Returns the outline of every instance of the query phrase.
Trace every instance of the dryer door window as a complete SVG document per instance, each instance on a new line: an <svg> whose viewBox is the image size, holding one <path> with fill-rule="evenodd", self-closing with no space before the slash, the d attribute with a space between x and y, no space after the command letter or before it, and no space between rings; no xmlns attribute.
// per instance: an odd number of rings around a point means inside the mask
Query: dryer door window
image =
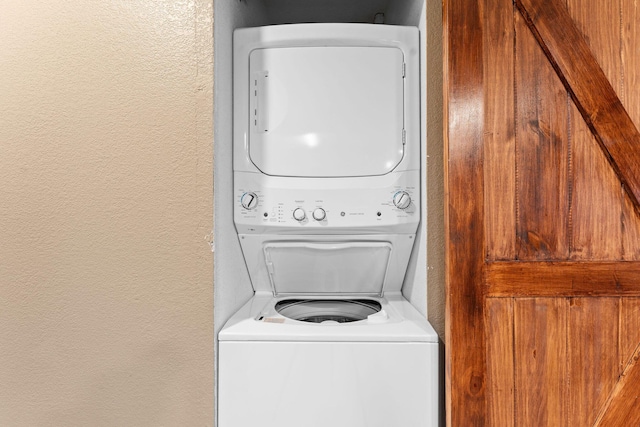
<svg viewBox="0 0 640 427"><path fill-rule="evenodd" d="M390 172L401 162L404 152L404 100L403 55L401 49L384 47L292 47L253 50L250 56L250 131L249 148L251 161L265 174L277 176L316 177L344 177L382 175Z"/></svg>

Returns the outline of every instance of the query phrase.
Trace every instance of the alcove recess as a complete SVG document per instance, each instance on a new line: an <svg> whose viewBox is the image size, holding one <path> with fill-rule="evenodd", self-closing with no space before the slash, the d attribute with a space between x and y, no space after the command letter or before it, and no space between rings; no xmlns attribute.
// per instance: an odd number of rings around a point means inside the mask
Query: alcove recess
<svg viewBox="0 0 640 427"><path fill-rule="evenodd" d="M376 23L382 25L402 25L415 26L420 29L421 49L425 52L426 40L426 15L427 5L425 0L225 0L214 2L214 234L215 254L214 281L214 329L216 335L229 317L254 294L242 255L233 222L232 129L232 76L232 35L235 28L296 23L342 22L347 23ZM429 229L427 221L427 173L423 171L422 221L416 237L416 242L403 287L403 295L421 312L427 316L427 266L433 263L427 260L427 233ZM422 164L427 164L427 144L426 121L423 120L421 132L422 148ZM426 111L426 73L422 71L421 84L423 119ZM421 54L422 69L426 71L425 54ZM441 155L432 156L441 162ZM429 267L429 275L433 275L433 268Z"/></svg>

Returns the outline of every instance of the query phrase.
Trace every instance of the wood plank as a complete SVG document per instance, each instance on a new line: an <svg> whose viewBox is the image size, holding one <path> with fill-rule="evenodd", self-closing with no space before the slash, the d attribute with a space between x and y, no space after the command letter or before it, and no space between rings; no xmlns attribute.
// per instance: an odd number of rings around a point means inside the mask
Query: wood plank
<svg viewBox="0 0 640 427"><path fill-rule="evenodd" d="M499 262L489 263L486 268L485 275L486 294L490 297L535 296L640 296L640 262Z"/></svg>
<svg viewBox="0 0 640 427"><path fill-rule="evenodd" d="M620 194L620 182L578 110L572 102L570 118L571 128L570 132L572 157L571 226L571 260L616 260L622 258L622 227L621 216L623 199ZM590 0L567 0L567 9L575 24L613 87L621 88L622 70L620 50L620 0L611 0L607 2L594 2Z"/></svg>
<svg viewBox="0 0 640 427"><path fill-rule="evenodd" d="M613 168L629 195L637 211L640 212L640 134L633 123L579 31L574 24L565 6L555 0L516 0L516 5L567 89L571 94L585 121L592 131Z"/></svg>
<svg viewBox="0 0 640 427"><path fill-rule="evenodd" d="M514 308L514 322L516 409L516 426L521 427L566 426L568 406L567 397L567 329L568 301L564 298L546 298L532 299L515 299Z"/></svg>
<svg viewBox="0 0 640 427"><path fill-rule="evenodd" d="M622 259L628 261L640 261L640 216L635 211L632 202L621 187L620 193L624 193L622 196L624 206L622 210L622 242L623 250Z"/></svg>
<svg viewBox="0 0 640 427"><path fill-rule="evenodd" d="M620 183L591 133L573 104L572 103L571 114L572 131L571 136L572 141L571 212L571 250L570 259L575 260L622 260L622 215L624 198L621 196Z"/></svg>
<svg viewBox="0 0 640 427"><path fill-rule="evenodd" d="M620 27L622 44L621 51L623 73L622 86L619 92L620 97L626 109L637 128L640 127L640 97L638 91L640 84L640 55L638 51L638 44L640 40L640 5L637 1L623 0L621 6L621 23ZM629 199L624 197L625 208L623 212L623 259L628 260L640 260L640 216L633 211L633 205Z"/></svg>
<svg viewBox="0 0 640 427"><path fill-rule="evenodd" d="M627 297L621 298L620 307L620 336L619 349L620 361L619 372L622 373L624 369L630 362L634 351L640 341L640 298Z"/></svg>
<svg viewBox="0 0 640 427"><path fill-rule="evenodd" d="M624 377L629 373L629 369L637 363L637 351L640 341L640 298L620 298L620 309L619 322L620 326L619 355L619 366L620 378L623 382L619 382L611 393L608 400L602 405L599 416L598 422L601 422L612 403L614 407L610 410L617 412L621 409L616 407L622 404L616 401L621 393L621 388L628 379ZM620 415L611 414L607 416L615 420L619 419ZM628 415L625 410L623 416L632 419L638 415ZM634 411L639 411L640 407L636 402ZM640 390L636 383L635 390ZM611 421L603 420L610 423Z"/></svg>
<svg viewBox="0 0 640 427"><path fill-rule="evenodd" d="M516 14L516 118L517 122L516 161L517 187L517 229L518 259L526 260L568 259L568 220L569 216L568 175L568 95L521 17Z"/></svg>
<svg viewBox="0 0 640 427"><path fill-rule="evenodd" d="M569 339L568 351L569 367L569 397L568 426L590 426L594 424L599 409L606 401L618 380L620 371L618 349L619 327L618 317L620 308L620 298L570 298L568 335Z"/></svg>
<svg viewBox="0 0 640 427"><path fill-rule="evenodd" d="M620 36L621 0L609 0L605 2L589 0L566 0L567 11L573 23L587 45L612 87L618 92L622 85L622 59L620 54L621 42Z"/></svg>
<svg viewBox="0 0 640 427"><path fill-rule="evenodd" d="M640 363L637 362L640 358L640 345L638 345L629 363L625 368L608 401L604 406L593 427L607 427L636 426L640 425L640 386Z"/></svg>
<svg viewBox="0 0 640 427"><path fill-rule="evenodd" d="M618 352L620 365L618 370L621 374L620 379L606 401L601 407L599 415L594 425L598 426L631 425L639 425L640 407L637 402L638 394L638 364L640 336L640 298L620 298L620 313L619 317L620 333L619 348Z"/></svg>
<svg viewBox="0 0 640 427"><path fill-rule="evenodd" d="M516 227L515 190L515 136L514 49L514 8L511 1L499 0L485 0L484 34L485 56L484 66L485 84L484 160L485 182L485 206L490 208L485 211L487 251L487 257L491 260L511 260L516 258L515 231Z"/></svg>
<svg viewBox="0 0 640 427"><path fill-rule="evenodd" d="M445 0L443 9L444 35L444 89L445 155L445 185L446 281L445 322L446 356L446 408L447 424L455 426L486 426L485 377L485 347L482 284L482 273L484 256L483 175L482 157L483 151L483 43L481 5L477 1L461 0Z"/></svg>
<svg viewBox="0 0 640 427"><path fill-rule="evenodd" d="M488 426L503 427L515 426L514 387L514 370L513 299L507 298L488 298L486 302L486 316L487 358L487 412Z"/></svg>
<svg viewBox="0 0 640 427"><path fill-rule="evenodd" d="M640 56L638 53L638 42L640 39L640 26L637 25L640 20L640 5L637 1L631 0L622 0L620 7L620 30L621 42L620 51L622 67L622 78L618 93L619 97L630 117L638 129L640 126L640 96L638 96L638 87L640 87Z"/></svg>

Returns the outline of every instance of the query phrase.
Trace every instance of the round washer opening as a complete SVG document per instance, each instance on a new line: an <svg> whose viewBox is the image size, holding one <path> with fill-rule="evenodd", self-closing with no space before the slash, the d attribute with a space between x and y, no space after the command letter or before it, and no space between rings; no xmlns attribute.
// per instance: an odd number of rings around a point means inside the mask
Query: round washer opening
<svg viewBox="0 0 640 427"><path fill-rule="evenodd" d="M288 299L277 302L275 306L276 311L285 317L295 320L312 323L334 322L341 323L346 323L364 320L370 315L377 313L381 310L381 305L378 301L363 299L331 300L316 299Z"/></svg>

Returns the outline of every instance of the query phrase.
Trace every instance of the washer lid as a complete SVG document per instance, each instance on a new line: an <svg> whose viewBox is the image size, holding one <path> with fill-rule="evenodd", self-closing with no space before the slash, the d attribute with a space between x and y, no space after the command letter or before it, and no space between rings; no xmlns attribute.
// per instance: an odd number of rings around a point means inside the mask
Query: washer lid
<svg viewBox="0 0 640 427"><path fill-rule="evenodd" d="M315 295L324 294L337 295L344 294L383 295L392 246L389 242L348 242L334 243L328 242L318 243L302 242L278 242L266 243L263 249L268 273L274 295L289 294L301 295L308 294Z"/></svg>
<svg viewBox="0 0 640 427"><path fill-rule="evenodd" d="M271 48L253 50L250 55L250 73L249 156L256 167L267 175L305 177L347 177L381 175L391 172L402 160L404 153L404 58L401 49L390 47L360 47L317 46L311 47Z"/></svg>

